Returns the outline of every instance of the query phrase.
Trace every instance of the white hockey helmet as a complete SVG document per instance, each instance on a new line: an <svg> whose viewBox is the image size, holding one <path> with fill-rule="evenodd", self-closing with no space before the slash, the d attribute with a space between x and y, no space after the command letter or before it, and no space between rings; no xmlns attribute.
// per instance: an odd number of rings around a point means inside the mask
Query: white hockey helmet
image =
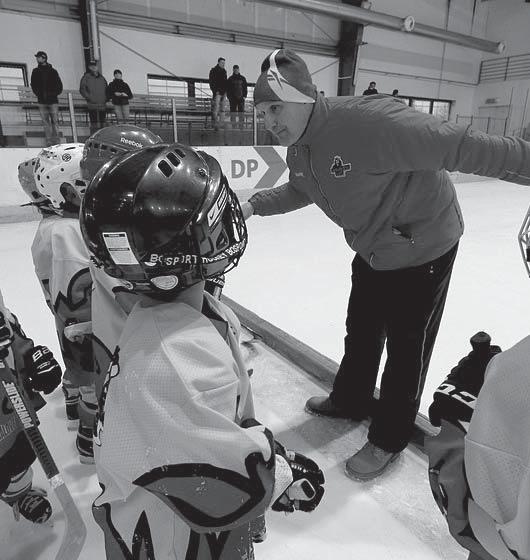
<svg viewBox="0 0 530 560"><path fill-rule="evenodd" d="M524 262L529 276L530 276L530 207L527 211L518 236L519 243Z"/></svg>
<svg viewBox="0 0 530 560"><path fill-rule="evenodd" d="M56 145L45 148L38 154L38 161L34 171L35 182L39 192L48 199L55 210L60 211L73 202L72 198L78 199L73 205L79 205L87 186L87 182L81 179L79 164L82 158L84 145L80 143L69 143Z"/></svg>

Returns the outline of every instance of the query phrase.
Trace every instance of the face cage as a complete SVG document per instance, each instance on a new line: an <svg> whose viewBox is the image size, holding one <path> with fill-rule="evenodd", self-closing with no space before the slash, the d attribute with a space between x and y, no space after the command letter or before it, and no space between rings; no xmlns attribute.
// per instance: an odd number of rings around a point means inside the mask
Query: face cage
<svg viewBox="0 0 530 560"><path fill-rule="evenodd" d="M530 276L530 208L529 208L526 215L521 227L518 237L518 239L523 259L528 275Z"/></svg>
<svg viewBox="0 0 530 560"><path fill-rule="evenodd" d="M196 240L203 240L194 243L193 252L202 262L186 265L180 265L178 270L167 268L161 266L149 267L144 264L130 265L126 271L119 265L114 264L108 255L104 262L96 257L91 257L97 266L103 267L106 273L113 277L130 282L136 292L147 292L163 294L175 294L203 280L220 276L236 267L247 246L247 227L237 197L226 184L227 192L227 202L221 218L214 229L224 226L224 231L228 233L229 243L221 252L213 257L199 257L204 249L213 249L204 245L211 242L211 234L207 224L191 225L191 237ZM159 288L152 283L152 279L166 276L174 276L178 278L177 286L170 290L164 290ZM168 245L159 251L169 250Z"/></svg>

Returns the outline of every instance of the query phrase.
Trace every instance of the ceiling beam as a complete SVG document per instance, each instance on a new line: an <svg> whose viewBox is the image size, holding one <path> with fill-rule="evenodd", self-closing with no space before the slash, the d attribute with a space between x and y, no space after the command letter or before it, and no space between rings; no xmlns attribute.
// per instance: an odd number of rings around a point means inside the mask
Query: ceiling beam
<svg viewBox="0 0 530 560"><path fill-rule="evenodd" d="M372 25L383 28L408 33L483 51L499 54L505 50L505 42L496 42L427 25L416 22L414 16L410 15L404 18L370 10L366 8L353 6L322 0L249 0L255 2L274 5L289 9L320 14L364 25Z"/></svg>

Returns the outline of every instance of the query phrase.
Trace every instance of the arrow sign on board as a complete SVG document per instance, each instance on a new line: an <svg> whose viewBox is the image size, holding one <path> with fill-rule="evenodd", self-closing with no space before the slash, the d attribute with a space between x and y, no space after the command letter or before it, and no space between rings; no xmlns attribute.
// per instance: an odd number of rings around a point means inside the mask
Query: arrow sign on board
<svg viewBox="0 0 530 560"><path fill-rule="evenodd" d="M287 168L287 165L285 161L272 146L255 146L254 148L259 155L267 165L268 169L256 185L255 185L254 189L270 188L275 185Z"/></svg>

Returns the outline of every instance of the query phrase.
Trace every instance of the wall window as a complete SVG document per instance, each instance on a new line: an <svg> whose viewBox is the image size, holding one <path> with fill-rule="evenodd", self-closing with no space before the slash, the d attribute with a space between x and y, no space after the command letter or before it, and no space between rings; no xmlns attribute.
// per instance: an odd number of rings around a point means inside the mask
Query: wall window
<svg viewBox="0 0 530 560"><path fill-rule="evenodd" d="M401 99L408 105L419 111L431 114L443 120L449 120L452 101L436 99L424 98L408 97L400 96Z"/></svg>
<svg viewBox="0 0 530 560"><path fill-rule="evenodd" d="M431 113L431 102L430 100L418 99L412 99L411 102L411 106L417 110L423 112L427 113Z"/></svg>
<svg viewBox="0 0 530 560"><path fill-rule="evenodd" d="M10 63L6 63L0 62L0 101L19 101L19 95L18 88L23 87L28 85L27 72L26 64Z"/></svg>
<svg viewBox="0 0 530 560"><path fill-rule="evenodd" d="M185 79L181 79L170 77L148 75L147 79L148 81L148 94L151 95L165 96L184 97L188 97L188 83Z"/></svg>
<svg viewBox="0 0 530 560"><path fill-rule="evenodd" d="M447 101L433 101L432 114L443 120L449 120L450 110L451 106L451 102Z"/></svg>
<svg viewBox="0 0 530 560"><path fill-rule="evenodd" d="M149 95L166 96L200 100L211 100L212 96L208 80L206 79L182 77L178 77L148 74L147 79ZM255 83L248 83L248 90L247 101L252 101L254 88Z"/></svg>

